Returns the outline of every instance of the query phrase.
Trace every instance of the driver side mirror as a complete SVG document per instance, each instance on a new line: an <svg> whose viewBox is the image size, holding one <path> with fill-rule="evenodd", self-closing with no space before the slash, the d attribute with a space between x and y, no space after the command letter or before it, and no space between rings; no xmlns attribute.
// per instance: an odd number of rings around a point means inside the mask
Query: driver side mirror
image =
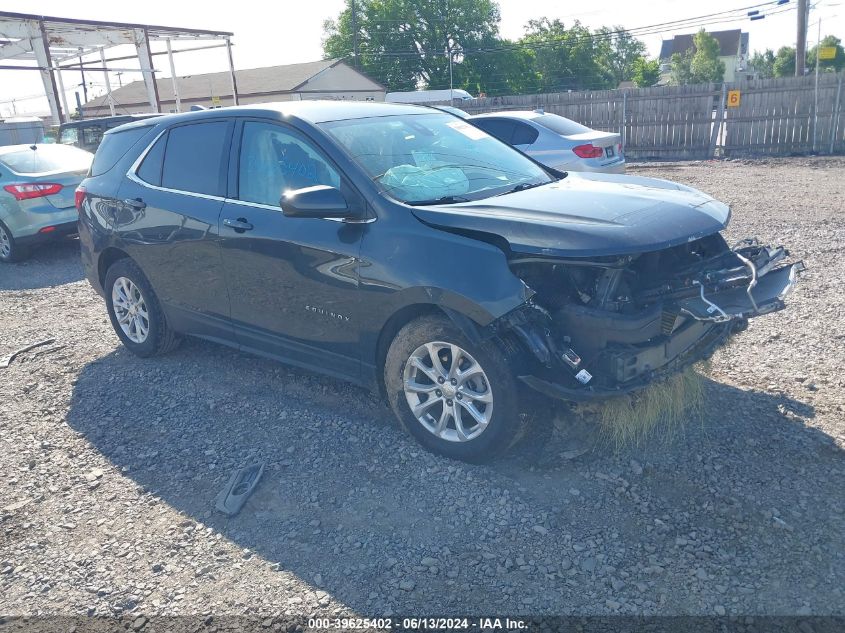
<svg viewBox="0 0 845 633"><path fill-rule="evenodd" d="M299 189L285 191L280 200L280 205L285 216L305 218L344 218L353 215L346 199L339 189L324 185L317 185Z"/></svg>

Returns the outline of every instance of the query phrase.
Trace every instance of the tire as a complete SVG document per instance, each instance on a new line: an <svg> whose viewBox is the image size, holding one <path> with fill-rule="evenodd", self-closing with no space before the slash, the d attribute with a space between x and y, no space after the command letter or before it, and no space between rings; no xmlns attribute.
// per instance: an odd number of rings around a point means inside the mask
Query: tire
<svg viewBox="0 0 845 633"><path fill-rule="evenodd" d="M451 458L476 463L490 460L510 447L520 434L519 395L515 375L508 365L505 355L495 342L488 340L475 345L446 317L424 316L408 323L397 333L387 352L384 369L384 381L389 404L405 430L429 451ZM452 385L454 358L458 358L457 370L468 373ZM412 412L412 404L417 406L425 423ZM470 413L470 407L487 422L482 426L477 417ZM434 365L432 352L440 358L439 368Z"/></svg>
<svg viewBox="0 0 845 633"><path fill-rule="evenodd" d="M0 262L7 263L11 263L23 260L29 255L29 250L17 243L8 227L0 221Z"/></svg>
<svg viewBox="0 0 845 633"><path fill-rule="evenodd" d="M156 295L146 277L136 263L129 258L117 260L108 270L105 278L104 291L110 320L116 333L125 347L135 355L144 358L166 353L176 348L181 339L169 326ZM121 319L130 324L128 333L121 323ZM131 296L132 302L126 302L126 296Z"/></svg>

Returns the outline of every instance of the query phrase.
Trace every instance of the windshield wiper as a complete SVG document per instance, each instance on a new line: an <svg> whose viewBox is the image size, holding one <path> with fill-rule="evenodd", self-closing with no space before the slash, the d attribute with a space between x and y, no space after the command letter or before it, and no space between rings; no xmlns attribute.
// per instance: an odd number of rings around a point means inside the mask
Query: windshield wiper
<svg viewBox="0 0 845 633"><path fill-rule="evenodd" d="M407 204L414 206L425 206L441 204L452 204L465 202L469 202L471 200L463 196L453 195L445 196L436 199L408 202Z"/></svg>
<svg viewBox="0 0 845 633"><path fill-rule="evenodd" d="M510 189L504 192L496 195L497 197L537 187L549 183L543 182L523 182L516 185Z"/></svg>

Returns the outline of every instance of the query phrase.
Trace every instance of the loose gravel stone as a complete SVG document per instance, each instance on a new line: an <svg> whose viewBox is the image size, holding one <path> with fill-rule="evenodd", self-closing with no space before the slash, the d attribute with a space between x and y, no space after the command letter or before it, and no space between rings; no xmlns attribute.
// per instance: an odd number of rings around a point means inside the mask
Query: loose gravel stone
<svg viewBox="0 0 845 633"><path fill-rule="evenodd" d="M587 413L551 406L513 450L491 465L475 466L431 456L403 433L379 398L358 388L206 342L190 339L170 355L140 360L119 346L101 300L83 279L77 242L69 240L36 251L27 262L0 266L0 356L50 335L57 343L24 353L0 373L0 614L13 615L56 613L101 616L123 614L127 628L153 630L157 616L202 613L204 618L255 613L258 620L284 613L316 616L467 613L723 615L843 614L845 583L845 304L841 294L845 285L845 159L801 159L632 165L631 174L669 178L707 191L733 206L729 241L755 235L764 243L785 245L809 267L783 312L759 318L715 355L705 371L704 417L615 452ZM229 518L214 512L215 498L234 469L260 461L266 465L262 480L239 515Z"/></svg>

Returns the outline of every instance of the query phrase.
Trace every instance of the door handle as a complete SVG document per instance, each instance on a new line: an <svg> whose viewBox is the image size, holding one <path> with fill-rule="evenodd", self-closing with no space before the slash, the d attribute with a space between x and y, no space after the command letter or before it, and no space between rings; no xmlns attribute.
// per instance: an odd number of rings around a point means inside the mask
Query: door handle
<svg viewBox="0 0 845 633"><path fill-rule="evenodd" d="M223 225L233 229L237 232L241 233L253 229L253 225L244 218L230 219L232 218L224 218L223 221Z"/></svg>
<svg viewBox="0 0 845 633"><path fill-rule="evenodd" d="M146 206L143 200L139 198L134 199L124 199L123 204L137 210L143 210Z"/></svg>

